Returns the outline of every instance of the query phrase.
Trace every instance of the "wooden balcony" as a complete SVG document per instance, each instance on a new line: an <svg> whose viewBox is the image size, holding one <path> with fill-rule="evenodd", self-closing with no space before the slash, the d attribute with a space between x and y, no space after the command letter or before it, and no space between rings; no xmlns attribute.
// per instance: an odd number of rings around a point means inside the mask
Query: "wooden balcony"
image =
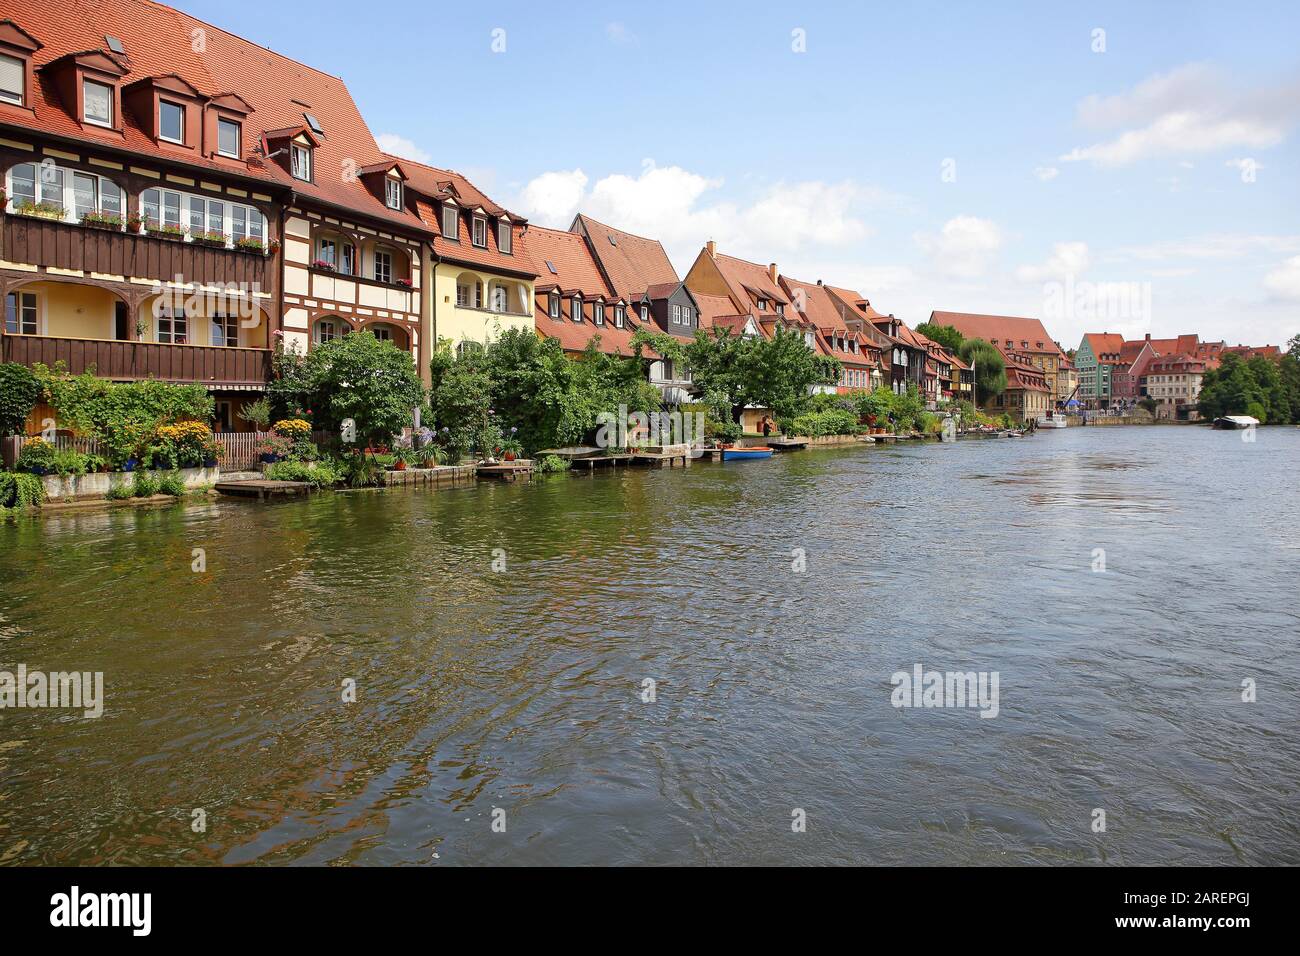
<svg viewBox="0 0 1300 956"><path fill-rule="evenodd" d="M249 289L269 290L273 257L135 234L105 230L38 218L8 214L3 216L3 258L9 261L97 274L171 281L179 274L185 282L238 283Z"/></svg>
<svg viewBox="0 0 1300 956"><path fill-rule="evenodd" d="M265 385L270 379L272 354L270 349L161 344L148 342L4 334L0 338L0 361L31 365L41 363L52 367L61 360L69 373L78 374L92 368L98 376L120 381L154 378L161 381L241 388Z"/></svg>

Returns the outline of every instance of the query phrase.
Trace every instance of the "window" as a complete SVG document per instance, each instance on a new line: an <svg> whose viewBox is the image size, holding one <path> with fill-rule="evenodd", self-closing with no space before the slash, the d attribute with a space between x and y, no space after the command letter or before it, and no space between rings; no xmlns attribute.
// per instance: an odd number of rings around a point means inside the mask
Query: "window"
<svg viewBox="0 0 1300 956"><path fill-rule="evenodd" d="M643 303L640 307L640 318L643 323L648 323L649 319L649 305Z"/></svg>
<svg viewBox="0 0 1300 956"><path fill-rule="evenodd" d="M553 318L560 318L560 296L554 293L548 295L548 314Z"/></svg>
<svg viewBox="0 0 1300 956"><path fill-rule="evenodd" d="M24 101L26 66L23 60L5 55L0 55L0 101L23 105Z"/></svg>
<svg viewBox="0 0 1300 956"><path fill-rule="evenodd" d="M511 254L512 250L512 239L511 224L507 221L500 221L498 224L498 245L499 251L505 254Z"/></svg>
<svg viewBox="0 0 1300 956"><path fill-rule="evenodd" d="M218 314L213 315L210 320L211 326L211 345L216 346L234 347L238 345L238 317L234 315Z"/></svg>
<svg viewBox="0 0 1300 956"><path fill-rule="evenodd" d="M471 308L479 308L481 304L481 284L476 280L471 283L457 283L457 306Z"/></svg>
<svg viewBox="0 0 1300 956"><path fill-rule="evenodd" d="M266 239L266 221L258 209L159 188L149 188L142 193L140 199L140 211L149 223L180 227L184 216L184 224L192 234L215 233L227 237L227 243L243 238ZM123 205L120 189L100 178L100 202L102 211L109 211L110 207Z"/></svg>
<svg viewBox="0 0 1300 956"><path fill-rule="evenodd" d="M317 344L333 341L341 337L340 323L334 320L323 319L316 322L314 339Z"/></svg>
<svg viewBox="0 0 1300 956"><path fill-rule="evenodd" d="M337 267L337 244L334 239L320 238L318 245L317 261L327 264L332 267Z"/></svg>
<svg viewBox="0 0 1300 956"><path fill-rule="evenodd" d="M218 118L218 153L223 156L239 159L241 154L242 126L239 122L223 118Z"/></svg>
<svg viewBox="0 0 1300 956"><path fill-rule="evenodd" d="M111 128L113 124L113 87L86 79L83 83L83 121L92 124Z"/></svg>
<svg viewBox="0 0 1300 956"><path fill-rule="evenodd" d="M98 211L97 193L98 177L86 174L74 172L72 177L73 183L74 216L79 220L87 214Z"/></svg>
<svg viewBox="0 0 1300 956"><path fill-rule="evenodd" d="M67 170L49 163L40 164L24 163L12 167L8 177L8 191L15 205L21 202L41 202L65 211L65 220L74 221L91 212L122 216L124 209L122 189L112 180L90 173Z"/></svg>
<svg viewBox="0 0 1300 956"><path fill-rule="evenodd" d="M163 100L159 104L159 137L164 140L184 144L184 124L185 110L182 105Z"/></svg>
<svg viewBox="0 0 1300 956"><path fill-rule="evenodd" d="M581 322L583 317L582 306L582 300L580 296L574 296L572 300L571 309L571 319L576 322Z"/></svg>
<svg viewBox="0 0 1300 956"><path fill-rule="evenodd" d="M389 177L385 180L386 186L386 204L390 209L400 210L403 208L402 185L401 181L393 177Z"/></svg>
<svg viewBox="0 0 1300 956"><path fill-rule="evenodd" d="M614 312L615 318L615 324L617 328L624 328L625 324L625 308L621 305L617 305Z"/></svg>
<svg viewBox="0 0 1300 956"><path fill-rule="evenodd" d="M392 342L394 337L391 326L382 325L375 325L370 328L371 332L378 341L385 341Z"/></svg>
<svg viewBox="0 0 1300 956"><path fill-rule="evenodd" d="M36 294L31 292L11 292L6 297L5 332L9 334L19 334L34 335L38 334L38 307Z"/></svg>
<svg viewBox="0 0 1300 956"><path fill-rule="evenodd" d="M681 324L681 307L677 303L671 306L672 312L672 322L675 324Z"/></svg>
<svg viewBox="0 0 1300 956"><path fill-rule="evenodd" d="M593 320L596 325L604 325L605 307L604 302L598 302L593 303Z"/></svg>
<svg viewBox="0 0 1300 956"><path fill-rule="evenodd" d="M341 247L340 254L340 258L338 264L338 271L348 275L357 275L356 256L356 247L350 244L345 244Z"/></svg>
<svg viewBox="0 0 1300 956"><path fill-rule="evenodd" d="M291 173L295 178L306 181L312 181L312 156L309 148L295 144L291 144Z"/></svg>
<svg viewBox="0 0 1300 956"><path fill-rule="evenodd" d="M767 303L765 299L759 299L757 304L759 311L766 311Z"/></svg>
<svg viewBox="0 0 1300 956"><path fill-rule="evenodd" d="M391 283L393 279L392 258L392 253L387 251L380 250L376 250L374 254L374 278L378 281L386 283Z"/></svg>
<svg viewBox="0 0 1300 956"><path fill-rule="evenodd" d="M163 305L157 319L156 341L165 344L187 344L187 318L183 309Z"/></svg>
<svg viewBox="0 0 1300 956"><path fill-rule="evenodd" d="M473 231L472 242L476 247L486 248L487 242L487 220L476 215L473 219Z"/></svg>
<svg viewBox="0 0 1300 956"><path fill-rule="evenodd" d="M784 303L776 303L776 311L778 315L784 315Z"/></svg>
<svg viewBox="0 0 1300 956"><path fill-rule="evenodd" d="M505 286L495 285L490 289L490 304L492 312L501 313L506 312L508 307L508 291Z"/></svg>
<svg viewBox="0 0 1300 956"><path fill-rule="evenodd" d="M444 238L453 241L459 241L458 230L458 213L455 207L448 205L444 205L442 211L442 230Z"/></svg>

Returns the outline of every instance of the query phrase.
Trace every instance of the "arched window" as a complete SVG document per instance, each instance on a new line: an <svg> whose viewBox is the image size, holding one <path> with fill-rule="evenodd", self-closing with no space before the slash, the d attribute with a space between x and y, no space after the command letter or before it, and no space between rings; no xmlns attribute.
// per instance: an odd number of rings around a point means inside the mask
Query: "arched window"
<svg viewBox="0 0 1300 956"><path fill-rule="evenodd" d="M336 317L326 317L317 320L313 327L313 341L317 344L322 344L340 339L351 330L347 323Z"/></svg>
<svg viewBox="0 0 1300 956"><path fill-rule="evenodd" d="M69 222L80 222L88 215L113 217L121 224L125 211L125 196L120 186L112 180L98 174L62 167L47 162L42 164L20 163L11 168L6 178L6 190L13 210L23 207Z"/></svg>

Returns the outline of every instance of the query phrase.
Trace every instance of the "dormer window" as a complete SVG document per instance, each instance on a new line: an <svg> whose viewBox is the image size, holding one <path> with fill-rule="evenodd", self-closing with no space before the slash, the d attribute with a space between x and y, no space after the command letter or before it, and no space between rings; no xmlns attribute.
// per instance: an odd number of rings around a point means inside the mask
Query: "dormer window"
<svg viewBox="0 0 1300 956"><path fill-rule="evenodd" d="M483 216L473 216L473 228L472 241L474 246L482 248L487 248L487 221Z"/></svg>
<svg viewBox="0 0 1300 956"><path fill-rule="evenodd" d="M559 294L551 293L548 297L548 312L551 318L560 318L561 301Z"/></svg>
<svg viewBox="0 0 1300 956"><path fill-rule="evenodd" d="M114 92L113 87L87 79L83 83L83 121L95 125L112 128L114 124L113 119L113 108Z"/></svg>
<svg viewBox="0 0 1300 956"><path fill-rule="evenodd" d="M290 145L291 157L291 173L297 179L305 181L312 181L312 154L310 148L296 144Z"/></svg>
<svg viewBox="0 0 1300 956"><path fill-rule="evenodd" d="M218 153L223 156L238 159L241 155L242 126L239 122L221 117L218 121Z"/></svg>
<svg viewBox="0 0 1300 956"><path fill-rule="evenodd" d="M27 67L25 61L11 56L0 54L0 101L15 104L21 106L25 104L25 84Z"/></svg>
<svg viewBox="0 0 1300 956"><path fill-rule="evenodd" d="M776 311L778 315L784 315L784 303L776 303Z"/></svg>
<svg viewBox="0 0 1300 956"><path fill-rule="evenodd" d="M642 323L649 323L649 305L644 303L640 307L640 318Z"/></svg>
<svg viewBox="0 0 1300 956"><path fill-rule="evenodd" d="M185 109L182 105L164 100L159 100L159 138L166 141L184 145Z"/></svg>
<svg viewBox="0 0 1300 956"><path fill-rule="evenodd" d="M442 231L444 239L452 241L459 241L458 230L458 212L454 205L444 204L442 210Z"/></svg>
<svg viewBox="0 0 1300 956"><path fill-rule="evenodd" d="M766 311L767 303L766 299L762 299L760 298L757 303L759 311Z"/></svg>
<svg viewBox="0 0 1300 956"><path fill-rule="evenodd" d="M593 304L593 320L595 325L604 325L605 318L605 306L603 302L598 301Z"/></svg>
<svg viewBox="0 0 1300 956"><path fill-rule="evenodd" d="M571 311L571 319L576 322L581 322L583 317L582 306L582 299L580 295L575 295L572 300Z"/></svg>
<svg viewBox="0 0 1300 956"><path fill-rule="evenodd" d="M398 179L389 176L385 181L386 183L386 204L388 208L400 211L403 207L403 195L402 182Z"/></svg>
<svg viewBox="0 0 1300 956"><path fill-rule="evenodd" d="M512 238L511 223L505 219L498 222L498 248L501 253L508 254L512 254Z"/></svg>
<svg viewBox="0 0 1300 956"><path fill-rule="evenodd" d="M615 317L615 323L616 327L622 329L625 325L625 308L621 305L616 305L614 313Z"/></svg>

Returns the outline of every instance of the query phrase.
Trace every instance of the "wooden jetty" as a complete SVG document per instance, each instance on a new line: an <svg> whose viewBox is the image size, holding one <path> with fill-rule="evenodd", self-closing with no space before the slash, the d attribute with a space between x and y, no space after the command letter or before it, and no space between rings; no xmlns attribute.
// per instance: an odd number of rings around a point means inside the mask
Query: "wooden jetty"
<svg viewBox="0 0 1300 956"><path fill-rule="evenodd" d="M502 461L495 464L479 464L476 468L476 476L482 479L490 479L514 482L520 478L531 479L534 464L532 459L519 459L514 461Z"/></svg>
<svg viewBox="0 0 1300 956"><path fill-rule="evenodd" d="M304 482L258 479L256 480L224 481L214 484L214 490L223 495L256 498L264 501L274 497L292 497L308 494L314 489L310 483Z"/></svg>
<svg viewBox="0 0 1300 956"><path fill-rule="evenodd" d="M475 465L445 465L432 468L409 468L402 470L390 470L386 472L386 485L390 487L405 487L428 486L439 487L469 483L474 480L476 469Z"/></svg>
<svg viewBox="0 0 1300 956"><path fill-rule="evenodd" d="M803 440L791 438L770 439L765 444L776 452L782 452L800 450L806 449L809 444L807 440Z"/></svg>

